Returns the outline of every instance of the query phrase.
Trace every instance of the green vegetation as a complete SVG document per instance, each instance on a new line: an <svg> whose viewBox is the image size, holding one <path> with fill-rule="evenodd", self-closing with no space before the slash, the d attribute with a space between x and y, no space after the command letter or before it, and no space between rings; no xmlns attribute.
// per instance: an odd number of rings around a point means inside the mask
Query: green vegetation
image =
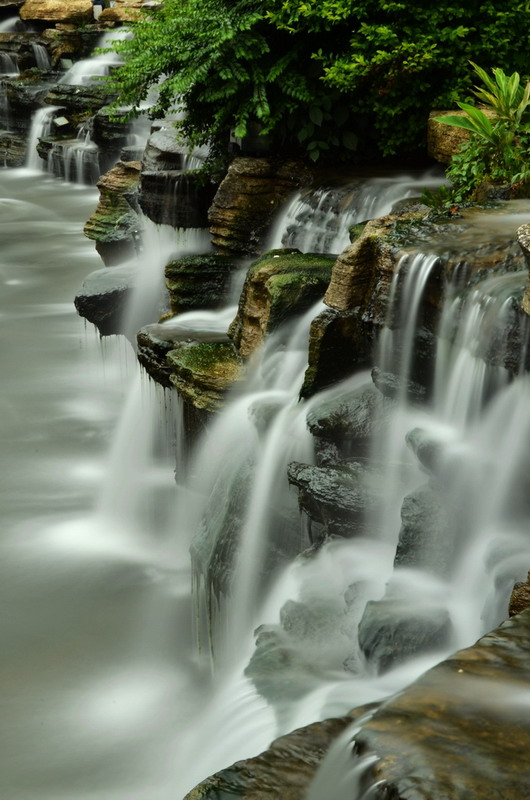
<svg viewBox="0 0 530 800"><path fill-rule="evenodd" d="M463 116L447 115L436 118L439 122L469 130L470 138L453 158L446 174L452 185L451 202L462 202L470 199L478 187L484 182L511 184L515 191L524 191L530 179L530 165L528 159L530 140L530 80L523 87L518 71L508 76L499 67L492 70L492 77L482 68L471 62L474 69L485 87L475 87L473 92L481 103L482 109L461 101L456 104L465 112Z"/></svg>
<svg viewBox="0 0 530 800"><path fill-rule="evenodd" d="M181 134L192 144L210 143L219 154L225 152L230 129L240 138L257 128L275 151L317 159L362 158L413 154L423 149L428 109L452 107L458 97L469 93L467 62L471 57L489 69L496 64L507 70L523 70L530 45L527 0L467 0L465 4L434 5L426 0L304 0L166 0L160 9L148 12L135 27L135 38L114 44L126 61L110 78L111 87L120 94L116 106L131 105L133 114L157 84L159 93L150 113L155 117L180 109L187 114L178 124Z"/></svg>

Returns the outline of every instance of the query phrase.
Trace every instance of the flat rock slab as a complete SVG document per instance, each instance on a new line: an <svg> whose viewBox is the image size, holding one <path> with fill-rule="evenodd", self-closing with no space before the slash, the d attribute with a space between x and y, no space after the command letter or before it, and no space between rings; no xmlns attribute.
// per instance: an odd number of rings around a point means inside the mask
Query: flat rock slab
<svg viewBox="0 0 530 800"><path fill-rule="evenodd" d="M530 615L529 609L505 622L496 630L480 639L475 645L457 653L430 670L411 686L378 710L356 738L359 748L374 752L380 759L374 768L376 780L383 780L380 797L409 800L522 800L530 795Z"/></svg>

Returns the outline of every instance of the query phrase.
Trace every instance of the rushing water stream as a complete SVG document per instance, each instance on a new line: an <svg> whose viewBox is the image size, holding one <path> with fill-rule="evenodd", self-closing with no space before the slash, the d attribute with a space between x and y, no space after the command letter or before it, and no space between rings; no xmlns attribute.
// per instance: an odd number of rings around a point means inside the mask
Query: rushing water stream
<svg viewBox="0 0 530 800"><path fill-rule="evenodd" d="M278 523L270 511L291 514L297 497L286 493L286 461L313 459L304 417L310 405L362 386L370 377L364 373L302 407L296 401L306 359L307 328L316 308L290 331L270 341L245 388L235 393L186 468L178 468L176 489L173 472L180 427L179 404L141 378L131 349L122 339L100 341L75 313L72 300L84 276L102 265L81 231L97 200L93 189L62 184L41 173L6 169L0 172L2 228L0 324L4 326L2 412L2 549L0 586L3 594L2 643L3 729L1 797L22 800L178 800L202 778L238 759L258 754L278 733L395 693L456 646L465 644L498 622L508 584L527 570L528 552L523 534L526 508L516 476L522 462L528 387L524 380L513 382L483 414L484 387L493 383L477 365L477 340L450 336L456 325L475 334L481 320L485 335L525 276L515 273L477 287L474 299L451 296L443 315L433 404L419 412L403 396L384 445L373 446L388 467L382 536L334 542L315 558L293 565L265 593L257 570L267 537ZM343 626L357 627L366 601L380 598L391 575L402 496L426 480L404 443L407 432L419 426L444 446L440 467L460 529L468 532L457 565L446 575L409 571L391 580L394 594L416 604L432 592L434 605L445 602L453 623L452 636L441 651L423 654L378 676L368 668ZM192 628L192 582L188 547L205 510L212 530L202 531L215 542L215 525L247 462L256 470L243 515L243 535L232 600L216 594L216 608L208 589L195 574L195 598L220 664L212 677L210 659L197 656ZM260 696L244 672L253 650L253 626L260 621L278 627L280 608L291 599L316 609L313 628L298 644L288 669L265 677L268 688ZM410 326L437 255L426 255L410 266L395 300L405 297ZM178 235L169 232L145 241L143 259L154 266L152 286L159 286L161 269ZM401 371L408 375L414 335L404 324L399 344ZM395 365L395 334L388 329L381 341L381 364ZM204 323L215 336L230 314L204 316ZM344 595L354 585L363 589L345 612ZM453 388L471 374L479 377L461 395ZM167 326L174 334L185 321L180 318ZM311 800L330 800L318 787ZM296 547L310 544L302 530ZM406 487L395 475L406 472ZM187 324L197 329L197 314Z"/></svg>

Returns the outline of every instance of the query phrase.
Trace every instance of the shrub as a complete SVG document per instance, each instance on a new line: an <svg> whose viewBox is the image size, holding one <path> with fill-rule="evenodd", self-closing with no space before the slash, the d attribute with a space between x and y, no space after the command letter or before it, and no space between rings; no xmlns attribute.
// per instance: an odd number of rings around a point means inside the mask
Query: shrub
<svg viewBox="0 0 530 800"><path fill-rule="evenodd" d="M322 156L363 158L417 153L424 146L426 118L431 107L449 107L469 91L468 59L473 58L488 68L496 64L505 69L523 69L530 44L530 30L526 0L469 0L463 5L432 4L426 0L303 0L167 0L159 10L149 12L135 27L135 38L114 45L126 62L110 79L119 96L118 104L131 104L134 111L158 82L158 99L153 103L152 116L159 116L179 108L187 114L178 127L192 143L213 143L220 151L224 146L229 128L243 136L251 124L258 124L275 149L307 155L314 160Z"/></svg>

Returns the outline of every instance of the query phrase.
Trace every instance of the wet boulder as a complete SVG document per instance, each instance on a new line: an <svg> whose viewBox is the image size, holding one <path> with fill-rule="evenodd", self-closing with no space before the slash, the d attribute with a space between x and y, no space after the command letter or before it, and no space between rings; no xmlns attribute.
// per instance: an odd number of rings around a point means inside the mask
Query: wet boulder
<svg viewBox="0 0 530 800"><path fill-rule="evenodd" d="M414 592L394 592L392 588L388 588L384 598L380 600L368 602L358 628L359 645L366 658L375 668L378 673L382 673L422 653L438 650L448 646L452 628L449 613L443 604L436 601L432 602L427 594L418 597Z"/></svg>
<svg viewBox="0 0 530 800"><path fill-rule="evenodd" d="M7 167L19 167L24 165L26 158L26 148L27 150L26 139L24 136L9 132L0 132L0 162Z"/></svg>
<svg viewBox="0 0 530 800"><path fill-rule="evenodd" d="M372 469L364 464L355 462L344 462L340 467L318 467L292 461L288 469L288 479L290 484L297 487L299 494L299 507L325 536L334 535L349 537L366 534L366 515L378 506L380 496L378 474Z"/></svg>
<svg viewBox="0 0 530 800"><path fill-rule="evenodd" d="M308 364L300 394L302 398L307 398L328 387L347 378L359 370L369 367L373 362L373 352L377 331L371 323L363 319L358 309L339 311L335 309L326 309L316 316L311 325L309 339Z"/></svg>
<svg viewBox="0 0 530 800"><path fill-rule="evenodd" d="M412 567L425 570L439 577L448 576L454 564L455 552L455 529L451 519L450 508L441 487L428 483L414 490L404 498L401 510L401 525L394 563L396 567Z"/></svg>
<svg viewBox="0 0 530 800"><path fill-rule="evenodd" d="M307 415L308 428L314 437L336 445L337 452L342 459L354 456L368 455L374 435L383 435L389 419L389 415L394 405L381 394L370 382L354 388L343 387L333 396L316 405L312 405Z"/></svg>
<svg viewBox="0 0 530 800"><path fill-rule="evenodd" d="M219 187L209 210L210 229L215 247L221 251L246 255L256 255L261 252L274 214L291 193L301 186L309 184L313 176L302 163L293 161L277 161L267 158L238 157L232 162L225 177Z"/></svg>
<svg viewBox="0 0 530 800"><path fill-rule="evenodd" d="M140 222L138 215L134 209L135 199L140 173L140 164L136 162L123 162L119 161L111 170L101 177L97 184L100 194L98 205L84 227L84 235L96 242L96 249L108 267L122 262L134 255L139 235Z"/></svg>
<svg viewBox="0 0 530 800"><path fill-rule="evenodd" d="M142 169L148 172L183 171L185 167L185 158L186 148L179 142L175 127L171 126L170 120L164 120L164 124L158 125L154 123L152 132L148 138L142 158Z"/></svg>
<svg viewBox="0 0 530 800"><path fill-rule="evenodd" d="M237 315L230 328L229 332L241 356L247 358L261 346L267 334L278 328L280 324L308 310L323 294L328 283L334 258L319 254L303 254L296 250L280 250L267 251L249 270L241 296Z"/></svg>
<svg viewBox="0 0 530 800"><path fill-rule="evenodd" d="M77 116L81 115L85 118L93 115L100 109L108 105L115 97L108 87L101 85L81 85L57 84L45 95L44 102L48 104L64 107L68 113Z"/></svg>
<svg viewBox="0 0 530 800"><path fill-rule="evenodd" d="M96 326L102 336L110 335L122 332L122 324L124 312L133 290L136 280L136 271L129 265L124 265L120 267L106 268L95 271L87 276L74 300L75 307L80 315Z"/></svg>

